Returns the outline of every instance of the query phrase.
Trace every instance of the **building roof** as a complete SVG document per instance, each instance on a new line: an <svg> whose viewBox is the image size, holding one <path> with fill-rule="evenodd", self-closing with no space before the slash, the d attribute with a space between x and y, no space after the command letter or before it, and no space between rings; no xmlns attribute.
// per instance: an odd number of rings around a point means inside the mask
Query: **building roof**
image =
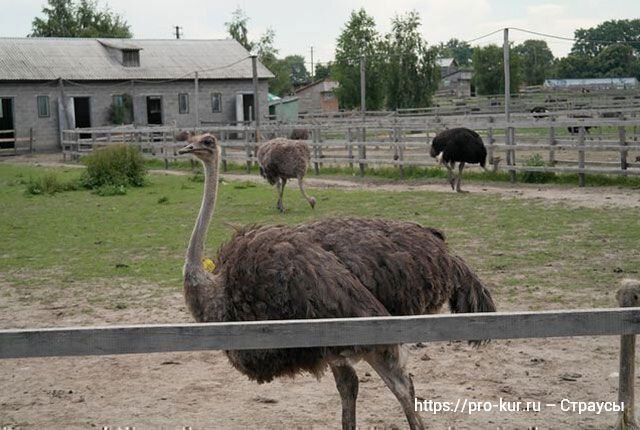
<svg viewBox="0 0 640 430"><path fill-rule="evenodd" d="M453 58L438 58L440 59L436 59L436 65L439 67L448 67L457 66L457 61Z"/></svg>
<svg viewBox="0 0 640 430"><path fill-rule="evenodd" d="M281 98L272 94L269 94L268 101L269 106L292 103L292 102L296 102L300 99L297 97L290 96L282 98Z"/></svg>
<svg viewBox="0 0 640 430"><path fill-rule="evenodd" d="M318 80L303 86L296 89L295 92L297 94L315 86L321 85L321 91L326 91L324 92L333 91L338 85L338 83L328 78L324 78L320 80Z"/></svg>
<svg viewBox="0 0 640 430"><path fill-rule="evenodd" d="M562 87L585 86L610 85L621 86L627 85L634 86L638 86L638 80L634 77L623 77L619 78L596 78L574 79L548 79L544 81L544 87Z"/></svg>
<svg viewBox="0 0 640 430"><path fill-rule="evenodd" d="M59 78L70 80L119 80L142 79L193 79L195 70L199 72L199 79L252 79L252 62L246 49L233 39L213 40L197 40L175 39L161 40L127 39L53 38L0 38L0 80L51 80ZM113 54L114 49L129 51L139 51L140 61L139 67L124 67ZM270 78L274 75L264 66L258 62L258 78Z"/></svg>

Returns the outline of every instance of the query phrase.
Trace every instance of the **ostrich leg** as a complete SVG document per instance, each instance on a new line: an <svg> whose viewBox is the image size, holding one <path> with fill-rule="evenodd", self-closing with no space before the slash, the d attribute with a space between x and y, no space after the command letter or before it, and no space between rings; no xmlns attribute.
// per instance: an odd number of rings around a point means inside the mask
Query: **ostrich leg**
<svg viewBox="0 0 640 430"><path fill-rule="evenodd" d="M313 209L314 208L316 203L316 199L307 195L305 190L304 188L303 177L298 177L298 184L301 192L303 196L308 202L312 208Z"/></svg>
<svg viewBox="0 0 640 430"><path fill-rule="evenodd" d="M424 430L425 428L420 416L415 412L415 392L411 378L399 358L401 353L399 345L396 350L391 349L384 351L375 351L365 358L366 360L380 376L399 401L402 407L408 421L410 430Z"/></svg>
<svg viewBox="0 0 640 430"><path fill-rule="evenodd" d="M465 162L460 162L459 165L459 172L457 178L457 180L456 191L462 193L460 192L465 192L461 190L461 182L462 172L464 168L465 164Z"/></svg>
<svg viewBox="0 0 640 430"><path fill-rule="evenodd" d="M287 179L281 178L276 182L278 193L278 198L277 207L281 213L285 211L283 204L283 194Z"/></svg>
<svg viewBox="0 0 640 430"><path fill-rule="evenodd" d="M342 430L356 430L356 401L358 393L359 383L357 375L354 369L348 363L343 365L331 365L331 367L341 399L342 407Z"/></svg>
<svg viewBox="0 0 640 430"><path fill-rule="evenodd" d="M448 163L447 162L443 163L446 168L447 168L448 174L448 181L452 189L452 190L456 188L454 187L455 181L455 177L453 171L453 170L455 166L455 162L453 161Z"/></svg>

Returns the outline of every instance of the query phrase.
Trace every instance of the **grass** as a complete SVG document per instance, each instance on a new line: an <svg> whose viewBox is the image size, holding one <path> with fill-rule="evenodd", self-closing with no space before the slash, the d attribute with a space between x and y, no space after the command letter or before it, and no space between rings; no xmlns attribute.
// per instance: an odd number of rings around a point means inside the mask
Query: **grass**
<svg viewBox="0 0 640 430"><path fill-rule="evenodd" d="M311 193L319 200L313 212L294 187L287 187L285 204L289 210L284 216L275 209L275 189L262 184L221 181L217 212L208 237L208 255L213 256L220 243L230 237L233 228L228 224L277 223L294 224L332 216L381 217L413 221L444 230L452 249L466 258L493 287L500 303L512 308L585 307L613 305L613 290L621 277L638 275L640 256L640 211L636 209L586 209L472 193L464 195L421 192L376 192L357 190L313 189ZM0 225L0 278L4 291L0 296L0 309L4 297L19 296L21 304L53 304L65 295L80 294L89 305L83 312L102 307L118 310L180 291L184 251L200 204L202 185L186 176L150 176L147 186L129 189L126 195L100 196L84 190L47 195L25 195L23 179L55 173L62 181L74 181L81 175L79 171L0 165L0 198L3 208L3 221Z"/></svg>

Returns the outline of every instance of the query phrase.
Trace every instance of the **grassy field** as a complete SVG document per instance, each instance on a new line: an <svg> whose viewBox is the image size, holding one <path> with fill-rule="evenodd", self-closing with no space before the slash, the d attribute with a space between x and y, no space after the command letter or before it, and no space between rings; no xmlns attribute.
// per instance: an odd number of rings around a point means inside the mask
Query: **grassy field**
<svg viewBox="0 0 640 430"><path fill-rule="evenodd" d="M318 199L316 210L312 211L293 186L286 189L285 204L289 210L284 216L275 210L275 190L265 185L222 181L217 209L208 240L208 254L213 256L219 244L230 236L232 228L229 224L268 223L292 224L333 216L381 217L414 221L444 230L453 250L467 259L490 285L503 308L520 309L572 308L614 305L613 293L620 278L635 275L640 268L640 227L638 210L573 208L548 202L507 199L493 195L416 192L350 191L331 189L312 189L310 193ZM203 184L188 176L150 176L146 187L128 189L126 195L102 197L85 190L64 192L51 195L30 195L25 192L29 180L53 172L63 181L75 179L80 173L73 169L48 169L22 166L0 165L0 194L4 222L0 224L0 309L11 312L13 305L44 307L68 303L69 297L80 297L73 312L95 314L101 309L118 310L139 306L152 307L161 303L163 296L181 291L181 271L185 249L200 203Z"/></svg>

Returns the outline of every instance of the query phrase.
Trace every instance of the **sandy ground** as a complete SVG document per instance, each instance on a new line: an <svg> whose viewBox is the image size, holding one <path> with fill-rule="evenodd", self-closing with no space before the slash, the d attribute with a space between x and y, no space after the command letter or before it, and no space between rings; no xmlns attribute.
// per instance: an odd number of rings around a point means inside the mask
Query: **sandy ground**
<svg viewBox="0 0 640 430"><path fill-rule="evenodd" d="M0 360L0 429L79 429L134 426L138 429L181 429L185 426L197 429L340 429L340 401L330 373L319 381L305 375L262 385L253 384L232 368L221 352L200 352L119 356ZM535 426L540 429L608 429L617 421L614 413L579 413L561 410L561 401L616 401L617 394L618 339L614 337L497 341L477 350L462 343L439 343L406 346L409 353L408 367L413 375L417 398L442 402L479 401L497 404L502 400L513 402L540 402L540 412L499 412L420 414L429 429L526 429ZM91 312L83 312L87 305L80 291L45 307L21 299L19 291L0 295L5 312L0 312L0 327L7 328L136 323L190 322L180 293L167 293L154 308L135 307L119 310L96 308ZM631 190L561 189L548 187L490 186L467 184L470 192L498 194L503 198L543 199L556 203L594 207L609 205L624 208L639 207L638 192ZM369 366L359 362L360 392L358 400L358 420L361 429L405 429L407 425L398 403ZM443 184L412 185L359 183L310 178L309 186L452 192ZM123 288L118 283L105 281L103 285L83 285L82 288ZM143 294L154 286L129 286L132 294ZM229 179L252 180L258 178L242 175L224 175ZM6 281L0 273L0 291L8 291ZM38 159L39 163L58 163L54 160ZM36 277L33 282L42 282L46 277ZM55 288L55 282L42 288Z"/></svg>

